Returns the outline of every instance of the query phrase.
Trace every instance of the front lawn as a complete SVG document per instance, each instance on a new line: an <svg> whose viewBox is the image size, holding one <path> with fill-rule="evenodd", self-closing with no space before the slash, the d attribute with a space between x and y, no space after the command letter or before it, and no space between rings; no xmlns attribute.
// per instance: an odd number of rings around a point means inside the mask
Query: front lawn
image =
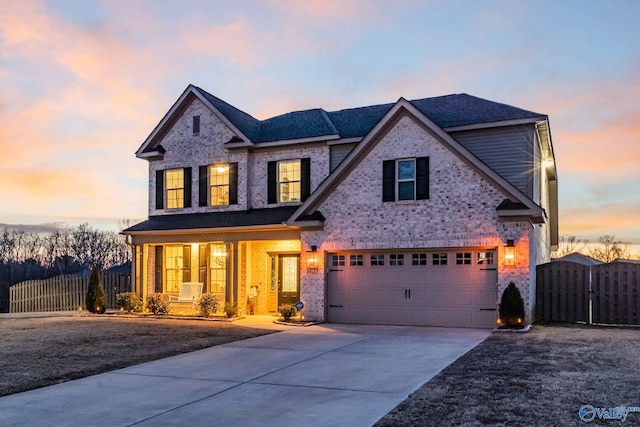
<svg viewBox="0 0 640 427"><path fill-rule="evenodd" d="M595 408L640 407L640 329L570 325L535 325L529 333L495 333L474 349L459 359L410 396L375 426L506 426L539 426L629 425L640 425L640 413L630 412L625 423L596 418L588 425L579 418L579 409L587 404Z"/></svg>

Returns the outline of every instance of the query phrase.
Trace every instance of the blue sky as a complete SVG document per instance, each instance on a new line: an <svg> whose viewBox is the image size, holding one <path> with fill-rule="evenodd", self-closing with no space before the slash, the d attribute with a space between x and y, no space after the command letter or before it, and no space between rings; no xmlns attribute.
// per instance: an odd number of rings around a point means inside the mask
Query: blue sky
<svg viewBox="0 0 640 427"><path fill-rule="evenodd" d="M257 117L264 118L293 110L320 107L329 110L463 92L549 115L559 175L561 233L591 240L608 233L640 245L640 93L640 2L633 0L585 1L366 1L362 0L282 1L165 1L1 0L0 5L0 153L0 223L30 224L85 221L115 228L119 219L144 219L147 214L147 164L132 154L190 82Z"/></svg>

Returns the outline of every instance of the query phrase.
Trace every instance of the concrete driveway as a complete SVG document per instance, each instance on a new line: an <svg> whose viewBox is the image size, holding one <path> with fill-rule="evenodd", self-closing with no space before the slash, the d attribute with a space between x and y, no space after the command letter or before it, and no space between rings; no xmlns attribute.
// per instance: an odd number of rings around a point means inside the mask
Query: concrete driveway
<svg viewBox="0 0 640 427"><path fill-rule="evenodd" d="M68 426L89 425L120 426L140 425L145 426L215 426L219 425L264 426L302 425L325 426L366 426L374 423L445 367L481 342L491 333L487 330L326 324L300 328L291 328L283 332L218 346L56 385L0 398L0 426Z"/></svg>

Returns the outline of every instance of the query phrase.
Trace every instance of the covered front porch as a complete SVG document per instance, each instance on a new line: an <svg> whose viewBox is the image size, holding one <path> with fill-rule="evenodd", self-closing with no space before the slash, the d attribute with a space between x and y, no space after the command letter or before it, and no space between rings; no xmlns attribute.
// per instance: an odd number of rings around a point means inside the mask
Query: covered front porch
<svg viewBox="0 0 640 427"><path fill-rule="evenodd" d="M220 313L226 302L237 305L239 314L262 315L277 312L280 305L300 301L300 261L301 245L299 231L290 229L216 233L158 234L132 235L132 245L135 249L133 271L134 289L145 301L147 296L157 293L167 294L177 300L184 283L202 283L202 293L212 293L218 298Z"/></svg>

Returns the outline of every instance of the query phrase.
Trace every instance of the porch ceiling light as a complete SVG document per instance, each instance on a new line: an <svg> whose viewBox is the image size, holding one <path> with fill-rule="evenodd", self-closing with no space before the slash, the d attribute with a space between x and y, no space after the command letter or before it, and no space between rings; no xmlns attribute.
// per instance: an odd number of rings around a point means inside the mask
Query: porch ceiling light
<svg viewBox="0 0 640 427"><path fill-rule="evenodd" d="M508 239L505 248L505 256L504 254L505 265L510 266L514 266L515 264L515 251L514 240L510 239Z"/></svg>

